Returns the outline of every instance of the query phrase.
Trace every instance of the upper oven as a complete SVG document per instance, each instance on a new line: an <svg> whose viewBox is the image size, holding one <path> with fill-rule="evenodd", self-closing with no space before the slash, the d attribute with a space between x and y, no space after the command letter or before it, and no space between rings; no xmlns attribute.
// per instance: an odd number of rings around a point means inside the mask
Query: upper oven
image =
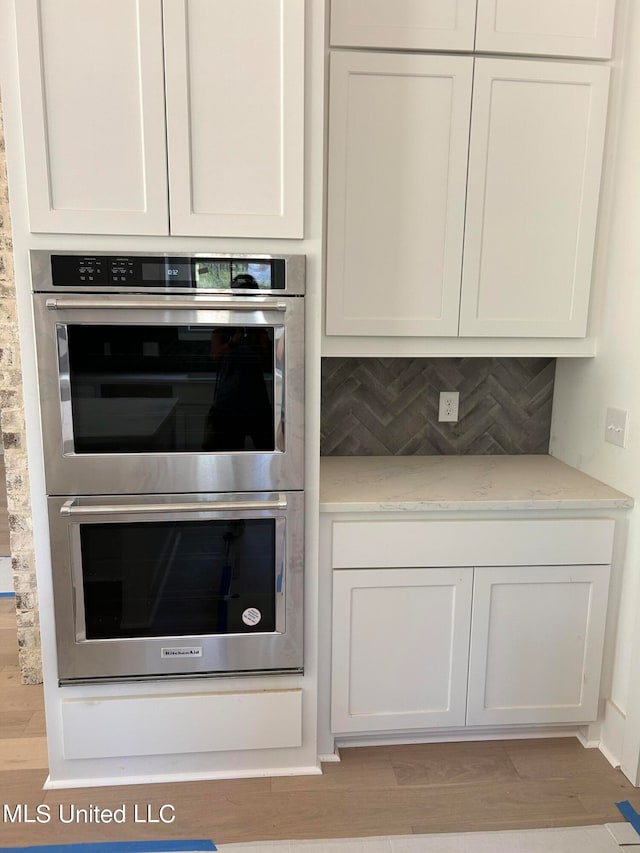
<svg viewBox="0 0 640 853"><path fill-rule="evenodd" d="M300 256L145 255L79 254L32 251L31 260L46 483L49 495L131 494L279 490L302 490L304 457L304 258Z"/></svg>

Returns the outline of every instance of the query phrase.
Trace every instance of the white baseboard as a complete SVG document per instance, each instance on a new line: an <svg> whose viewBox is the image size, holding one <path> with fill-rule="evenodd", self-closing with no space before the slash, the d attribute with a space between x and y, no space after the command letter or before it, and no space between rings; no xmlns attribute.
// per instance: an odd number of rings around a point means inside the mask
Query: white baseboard
<svg viewBox="0 0 640 853"><path fill-rule="evenodd" d="M615 768L620 767L624 735L624 731L626 716L622 710L610 700L607 700L605 704L605 713L601 731L601 738L599 748L602 753L609 762Z"/></svg>
<svg viewBox="0 0 640 853"><path fill-rule="evenodd" d="M141 775L121 777L117 776L52 780L50 775L42 786L46 790L52 790L109 786L132 785L144 785L160 783L170 783L235 779L283 776L312 775L321 775L322 771L319 765L269 768L265 770L251 770L236 772L226 769L224 771L165 774Z"/></svg>
<svg viewBox="0 0 640 853"><path fill-rule="evenodd" d="M578 729L577 738L585 749L592 749L599 748L601 741L601 724L597 722L585 726Z"/></svg>
<svg viewBox="0 0 640 853"><path fill-rule="evenodd" d="M324 754L319 755L318 758L321 764L324 763L336 763L341 761L339 750L336 746L336 749L334 753Z"/></svg>

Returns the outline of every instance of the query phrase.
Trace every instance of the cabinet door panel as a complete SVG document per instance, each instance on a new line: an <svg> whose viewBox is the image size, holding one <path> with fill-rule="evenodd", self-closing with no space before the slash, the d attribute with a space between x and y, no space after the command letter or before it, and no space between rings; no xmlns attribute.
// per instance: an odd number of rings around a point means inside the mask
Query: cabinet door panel
<svg viewBox="0 0 640 853"><path fill-rule="evenodd" d="M161 0L54 0L21 0L16 6L30 227L32 231L129 234L166 234L168 229Z"/></svg>
<svg viewBox="0 0 640 853"><path fill-rule="evenodd" d="M346 570L333 572L332 730L337 733L378 731L464 725L472 569L445 569Z"/></svg>
<svg viewBox="0 0 640 853"><path fill-rule="evenodd" d="M472 70L472 58L351 53L334 53L331 58L331 100L328 195L327 334L380 335L453 335L457 334Z"/></svg>
<svg viewBox="0 0 640 853"><path fill-rule="evenodd" d="M304 3L294 0L165 0L165 23L169 164L172 234L222 236L303 237Z"/></svg>
<svg viewBox="0 0 640 853"><path fill-rule="evenodd" d="M477 59L475 72L466 220L460 335L579 337L585 335L598 204L608 96L609 68L601 66L510 60Z"/></svg>
<svg viewBox="0 0 640 853"><path fill-rule="evenodd" d="M538 0L534 3L529 0L478 0L476 50L480 51L602 58L611 58L615 5L615 0Z"/></svg>
<svg viewBox="0 0 640 853"><path fill-rule="evenodd" d="M584 722L597 719L609 576L609 566L483 567L475 570L467 716L467 725Z"/></svg>
<svg viewBox="0 0 640 853"><path fill-rule="evenodd" d="M331 0L331 45L409 49L473 50L476 12L476 0Z"/></svg>

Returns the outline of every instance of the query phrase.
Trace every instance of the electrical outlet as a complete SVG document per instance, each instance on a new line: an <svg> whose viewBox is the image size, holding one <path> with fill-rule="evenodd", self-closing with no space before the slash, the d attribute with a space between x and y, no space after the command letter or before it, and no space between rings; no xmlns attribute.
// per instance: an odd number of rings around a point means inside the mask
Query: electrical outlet
<svg viewBox="0 0 640 853"><path fill-rule="evenodd" d="M605 436L605 441L624 448L626 445L626 439L628 420L628 411L612 408L607 408L606 413Z"/></svg>
<svg viewBox="0 0 640 853"><path fill-rule="evenodd" d="M459 392L455 391L444 391L440 392L439 403L439 411L438 420L441 422L458 422Z"/></svg>

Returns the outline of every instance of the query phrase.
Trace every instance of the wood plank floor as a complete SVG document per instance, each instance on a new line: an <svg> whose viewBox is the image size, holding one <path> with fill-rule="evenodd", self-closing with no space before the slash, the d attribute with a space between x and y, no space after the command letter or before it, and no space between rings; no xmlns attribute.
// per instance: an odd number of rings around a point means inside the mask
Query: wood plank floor
<svg viewBox="0 0 640 853"><path fill-rule="evenodd" d="M325 765L323 776L274 778L48 791L41 789L47 773L41 687L23 687L18 684L13 601L0 598L0 805L48 805L51 817L49 824L0 822L0 846L120 840L207 838L219 843L264 840L392 835L585 825L622 821L614 802L627 799L640 811L640 793L595 750L584 750L574 738L344 749L341 763ZM86 809L93 805L103 809L125 807L125 824L62 823L60 817L69 818L71 807ZM138 816L156 816L164 803L174 807L176 819L171 825L135 822L133 808L139 806Z"/></svg>

